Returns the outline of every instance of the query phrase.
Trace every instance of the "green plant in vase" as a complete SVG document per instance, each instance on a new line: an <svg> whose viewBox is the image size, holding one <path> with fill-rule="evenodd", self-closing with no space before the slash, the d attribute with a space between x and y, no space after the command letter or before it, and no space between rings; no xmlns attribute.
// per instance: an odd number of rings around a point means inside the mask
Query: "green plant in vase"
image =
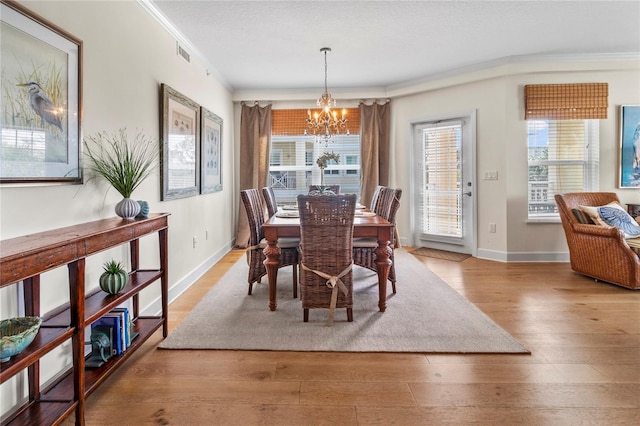
<svg viewBox="0 0 640 426"><path fill-rule="evenodd" d="M123 200L116 204L115 211L117 215L125 219L133 219L140 211L140 204L131 198L133 191L158 167L159 147L157 141L138 133L132 141L129 140L126 129L122 128L116 133L100 132L92 136L86 137L83 142L86 161L84 168L92 174L91 178L98 178L106 181L123 196Z"/></svg>
<svg viewBox="0 0 640 426"><path fill-rule="evenodd" d="M118 294L125 286L128 280L128 275L123 267L121 262L116 262L114 259L105 263L103 267L104 271L101 275L99 279L100 288L107 293L114 295Z"/></svg>
<svg viewBox="0 0 640 426"><path fill-rule="evenodd" d="M328 161L333 160L337 164L339 163L340 155L332 151L333 152L325 152L316 160L316 164L317 164L321 171L321 178L320 193L324 193L326 189L324 185L324 170L328 165Z"/></svg>

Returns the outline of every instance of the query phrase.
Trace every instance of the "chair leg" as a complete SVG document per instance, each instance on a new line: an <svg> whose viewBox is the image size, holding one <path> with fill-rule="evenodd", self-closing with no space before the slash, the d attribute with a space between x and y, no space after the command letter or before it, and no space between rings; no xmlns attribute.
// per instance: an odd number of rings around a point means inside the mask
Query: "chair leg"
<svg viewBox="0 0 640 426"><path fill-rule="evenodd" d="M298 269L297 264L293 263L293 297L294 299L298 297L298 273Z"/></svg>
<svg viewBox="0 0 640 426"><path fill-rule="evenodd" d="M252 295L252 290L253 284L251 281L248 285L248 295Z"/></svg>
<svg viewBox="0 0 640 426"><path fill-rule="evenodd" d="M353 322L353 312L352 308L347 308L347 318L348 322Z"/></svg>
<svg viewBox="0 0 640 426"><path fill-rule="evenodd" d="M308 308L304 308L303 311L303 320L304 322L308 322L309 318L309 310Z"/></svg>

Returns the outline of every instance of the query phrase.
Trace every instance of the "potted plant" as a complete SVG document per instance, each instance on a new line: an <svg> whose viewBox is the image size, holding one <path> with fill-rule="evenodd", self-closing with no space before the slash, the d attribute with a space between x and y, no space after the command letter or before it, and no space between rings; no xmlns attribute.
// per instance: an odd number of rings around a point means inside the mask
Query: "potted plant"
<svg viewBox="0 0 640 426"><path fill-rule="evenodd" d="M333 152L325 152L316 160L316 164L318 165L321 170L321 182L320 189L323 193L325 189L324 184L324 170L328 165L328 160L333 160L336 164L339 163L340 155L332 151Z"/></svg>
<svg viewBox="0 0 640 426"><path fill-rule="evenodd" d="M114 295L118 294L125 286L128 280L128 275L123 267L121 262L116 262L115 260L111 260L104 263L103 267L104 271L101 275L99 279L100 288L107 293Z"/></svg>
<svg viewBox="0 0 640 426"><path fill-rule="evenodd" d="M116 133L100 132L84 139L85 156L87 161L85 167L95 177L106 181L123 196L123 200L116 204L115 211L117 215L125 219L133 219L140 211L140 204L131 198L133 191L155 170L158 165L159 150L157 141L137 132L133 142L129 140L126 129L122 128Z"/></svg>

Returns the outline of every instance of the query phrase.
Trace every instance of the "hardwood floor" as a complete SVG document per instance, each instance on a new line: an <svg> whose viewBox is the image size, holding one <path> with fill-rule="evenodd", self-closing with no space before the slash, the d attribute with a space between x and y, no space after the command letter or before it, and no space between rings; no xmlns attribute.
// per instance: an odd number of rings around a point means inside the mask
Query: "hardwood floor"
<svg viewBox="0 0 640 426"><path fill-rule="evenodd" d="M155 349L162 336L159 331L87 400L86 425L326 425L522 424L527 425L636 425L640 416L640 293L595 281L572 272L567 264L507 264L470 258L460 263L419 256L416 257L533 352L529 355L385 354L165 350ZM174 303L170 304L170 328L174 329L189 311L244 252L232 251ZM73 416L64 423L73 425Z"/></svg>

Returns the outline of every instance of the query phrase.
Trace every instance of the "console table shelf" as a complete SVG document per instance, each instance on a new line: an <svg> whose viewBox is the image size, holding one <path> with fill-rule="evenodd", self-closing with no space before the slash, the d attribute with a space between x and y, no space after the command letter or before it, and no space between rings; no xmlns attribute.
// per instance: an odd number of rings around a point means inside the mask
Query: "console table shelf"
<svg viewBox="0 0 640 426"><path fill-rule="evenodd" d="M2 425L42 425L57 424L75 411L76 425L83 425L85 398L132 354L156 331L162 327L164 338L168 332L168 276L167 271L168 235L168 214L151 214L149 218L126 221L119 218L106 219L2 241L2 252L0 256L0 288L24 281L25 315L40 316L40 275L48 270L67 265L69 274L69 302L45 315L40 329L32 344L21 353L1 365L0 384L24 370L28 373L29 397L27 402L3 421ZM131 314L138 337L131 342L131 346L120 355L112 357L100 368L85 370L85 331L96 320L130 298L133 306ZM131 266L128 283L119 295L110 295L99 290L86 294L84 277L85 257L125 243L129 243ZM40 388L40 359L49 352L70 339L73 360L71 368L46 388ZM152 270L139 268L139 238L157 232L159 240L159 268ZM159 281L162 308L160 316L139 316L139 292Z"/></svg>

